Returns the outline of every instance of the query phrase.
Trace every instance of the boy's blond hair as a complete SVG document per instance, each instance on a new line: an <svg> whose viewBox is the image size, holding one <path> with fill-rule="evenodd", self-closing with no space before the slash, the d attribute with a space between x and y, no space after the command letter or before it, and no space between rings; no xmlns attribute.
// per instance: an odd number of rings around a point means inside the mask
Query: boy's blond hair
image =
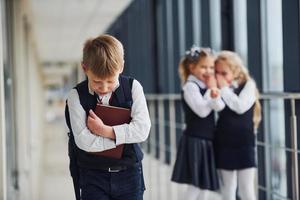
<svg viewBox="0 0 300 200"><path fill-rule="evenodd" d="M122 70L124 63L124 53L123 46L119 40L112 36L107 34L103 34L93 39L86 40L83 50L83 57L82 64L95 75L99 77L104 78L113 76L117 73Z"/></svg>
<svg viewBox="0 0 300 200"><path fill-rule="evenodd" d="M215 61L215 63L221 61L225 62L234 75L234 78L238 83L240 85L251 79L252 80L253 80L249 74L248 70L244 65L242 60L237 53L230 51L224 50L219 53ZM253 116L254 128L257 129L261 121L261 105L259 101L259 92L257 88L256 89L256 98Z"/></svg>

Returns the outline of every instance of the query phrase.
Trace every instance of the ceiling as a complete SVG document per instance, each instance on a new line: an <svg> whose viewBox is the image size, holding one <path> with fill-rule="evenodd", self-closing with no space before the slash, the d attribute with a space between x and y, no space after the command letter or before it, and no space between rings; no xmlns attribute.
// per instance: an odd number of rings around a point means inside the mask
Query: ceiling
<svg viewBox="0 0 300 200"><path fill-rule="evenodd" d="M80 61L82 49L85 40L91 37L94 37L104 32L109 26L122 12L129 5L132 0L29 0L31 7L33 19L33 23L32 26L36 40L38 55L42 63L72 63Z"/></svg>

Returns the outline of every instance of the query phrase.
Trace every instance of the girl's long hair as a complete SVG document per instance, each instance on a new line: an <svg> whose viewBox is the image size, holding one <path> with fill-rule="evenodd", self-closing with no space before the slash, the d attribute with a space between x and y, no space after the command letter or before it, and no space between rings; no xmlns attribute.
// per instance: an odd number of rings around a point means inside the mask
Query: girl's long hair
<svg viewBox="0 0 300 200"><path fill-rule="evenodd" d="M237 53L229 51L221 51L217 57L216 62L215 60L216 64L219 61L224 61L228 66L233 73L236 81L237 81L239 85L243 84L249 80L253 80L253 82L255 82L251 77L247 69L244 65L241 59L238 55ZM259 92L257 88L256 89L256 99L254 107L253 116L253 120L255 131L258 129L260 123L262 118L261 115L261 105L259 99Z"/></svg>

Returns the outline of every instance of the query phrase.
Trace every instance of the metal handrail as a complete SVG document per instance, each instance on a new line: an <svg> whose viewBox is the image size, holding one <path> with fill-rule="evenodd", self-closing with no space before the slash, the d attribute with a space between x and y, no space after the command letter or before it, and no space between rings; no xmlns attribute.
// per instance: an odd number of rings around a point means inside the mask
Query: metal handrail
<svg viewBox="0 0 300 200"><path fill-rule="evenodd" d="M299 150L298 152L297 135L297 118L296 114L295 101L300 99L300 93L276 92L269 92L260 94L260 100L289 100L290 102L291 114L290 118L291 124L291 148L284 148L292 154L292 184L293 186L292 191L293 199L299 199L299 191L298 168L298 156ZM149 103L156 101L158 102L158 119L152 116L152 120L159 123L153 123L159 125L159 132L163 131L165 126L170 127L170 132L174 133L174 128L183 127L173 119L175 119L173 115L175 115L174 108L174 101L181 101L181 95L177 93L173 94L146 94L146 98ZM158 147L161 155L164 155L164 151L169 151L172 155L176 145L175 146L174 138L170 138L171 142L170 149L166 148L165 143L165 137L160 133ZM169 115L171 120L165 120L164 106L163 101L167 101L172 102L172 106L169 107L170 111ZM164 156L160 156L160 160L165 160ZM174 163L174 159L171 155L171 163ZM154 107L149 111L155 112ZM158 146L152 144L151 146Z"/></svg>
<svg viewBox="0 0 300 200"><path fill-rule="evenodd" d="M296 93L280 92L267 92L265 93L261 93L260 95L260 99L279 99L277 98L284 99L300 99L300 93ZM162 94L158 94L150 93L148 94L146 94L146 99L149 100L180 100L181 96L179 93Z"/></svg>

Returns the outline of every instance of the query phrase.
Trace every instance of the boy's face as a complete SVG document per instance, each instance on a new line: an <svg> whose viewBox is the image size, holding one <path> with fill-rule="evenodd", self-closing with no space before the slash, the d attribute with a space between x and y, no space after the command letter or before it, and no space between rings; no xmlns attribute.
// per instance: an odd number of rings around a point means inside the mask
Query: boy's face
<svg viewBox="0 0 300 200"><path fill-rule="evenodd" d="M90 70L86 70L85 72L87 76L89 81L89 85L93 91L102 96L113 91L117 85L119 76L119 72L114 75L110 77L105 78L101 78L93 74Z"/></svg>

